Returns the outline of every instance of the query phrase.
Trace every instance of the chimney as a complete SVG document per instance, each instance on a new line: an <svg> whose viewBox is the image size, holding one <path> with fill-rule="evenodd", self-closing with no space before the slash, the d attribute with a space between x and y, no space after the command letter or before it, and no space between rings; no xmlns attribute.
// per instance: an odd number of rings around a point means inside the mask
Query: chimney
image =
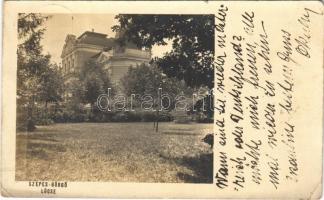
<svg viewBox="0 0 324 200"><path fill-rule="evenodd" d="M94 32L94 29L92 27L92 32Z"/></svg>

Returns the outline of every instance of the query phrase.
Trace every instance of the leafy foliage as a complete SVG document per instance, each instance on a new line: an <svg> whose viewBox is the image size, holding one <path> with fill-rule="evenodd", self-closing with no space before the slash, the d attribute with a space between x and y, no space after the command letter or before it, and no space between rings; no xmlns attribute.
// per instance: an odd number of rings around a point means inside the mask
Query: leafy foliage
<svg viewBox="0 0 324 200"><path fill-rule="evenodd" d="M37 13L19 13L18 16L18 38L20 42L18 46L18 52L25 55L28 58L36 57L41 54L42 50L42 45L41 47L40 42L44 33L46 29L41 26L45 23L44 22L50 17Z"/></svg>
<svg viewBox="0 0 324 200"><path fill-rule="evenodd" d="M165 108L168 105L165 104L170 104L169 110L173 109L175 104L175 97L178 95L191 95L193 90L192 88L186 86L184 82L172 77L172 78L167 77L157 66L153 65L148 65L142 64L134 68L130 68L127 74L122 78L121 82L123 86L125 94L129 96L132 94L141 95L139 96L149 95L153 97L154 101L154 107L159 109L159 94L158 92L160 87L162 90L162 95L165 94L169 95L172 98L170 103L167 99L163 99L162 104Z"/></svg>
<svg viewBox="0 0 324 200"><path fill-rule="evenodd" d="M61 73L58 69L58 66L54 65L49 65L44 71L41 77L40 78L40 82L41 88L39 94L40 92L40 100L44 102L57 102L62 100L63 86L63 77Z"/></svg>
<svg viewBox="0 0 324 200"><path fill-rule="evenodd" d="M93 106L99 95L104 93L107 92L107 89L112 87L107 70L105 70L103 65L100 64L93 60L89 60L85 65L85 66L80 69L77 76L77 80L74 84L73 88L80 88L76 90L75 89L76 93L74 95L80 98L82 103L89 103Z"/></svg>
<svg viewBox="0 0 324 200"><path fill-rule="evenodd" d="M44 103L47 107L47 102L56 102L61 100L62 84L62 78L57 66L50 63L50 55L46 55L42 54L42 47L40 42L46 29L42 27L44 23L49 17L34 13L24 14L26 13L20 13L18 17L18 34L17 65L17 128L31 131L35 129L35 107Z"/></svg>
<svg viewBox="0 0 324 200"><path fill-rule="evenodd" d="M93 121L97 122L104 121L109 121L112 116L107 116L103 113L99 112L95 104L98 97L100 95L107 92L107 89L113 85L110 82L107 70L104 69L102 65L93 60L89 60L86 64L70 77L67 79L66 86L66 92L69 93L67 98L62 112L60 116L58 116L56 121L65 122L76 122ZM88 103L90 106L90 111L86 107Z"/></svg>
<svg viewBox="0 0 324 200"><path fill-rule="evenodd" d="M180 80L184 80L189 86L194 87L205 86L212 88L214 84L214 68L213 64L214 58L214 15L136 15L122 14L115 17L121 23L112 29L120 34L119 42L122 44L128 41L135 43L138 47L151 48L155 45L166 45L168 41L172 40L172 50L164 55L162 58L153 58L154 62L160 67L167 76L176 78Z"/></svg>
<svg viewBox="0 0 324 200"><path fill-rule="evenodd" d="M152 99L152 101L148 100L152 103L150 107L156 110L156 115L154 118L157 123L153 123L157 133L158 129L158 123L161 118L159 111L164 110L170 111L175 108L176 100L176 96L181 95L188 94L186 93L192 94L192 90L190 87L186 87L185 83L173 77L170 78L165 75L157 66L153 65L149 66L149 65L142 64L134 68L130 68L128 73L126 75L121 81L126 94L129 95L135 94L135 96L138 95L142 98L145 96L150 96ZM138 106L142 109L141 101L135 101L135 106L134 107ZM170 97L161 99L161 95L163 95L166 94ZM162 91L158 92L161 87ZM160 107L163 106L163 109Z"/></svg>

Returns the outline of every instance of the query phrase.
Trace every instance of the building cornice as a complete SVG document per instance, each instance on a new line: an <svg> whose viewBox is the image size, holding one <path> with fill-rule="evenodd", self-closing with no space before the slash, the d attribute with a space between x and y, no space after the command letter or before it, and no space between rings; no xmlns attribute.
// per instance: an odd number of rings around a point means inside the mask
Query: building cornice
<svg viewBox="0 0 324 200"><path fill-rule="evenodd" d="M96 53L101 52L99 51L103 50L103 47L95 45L81 44L76 44L72 51L70 51L64 55L61 56L62 60L63 59L67 57L71 56L71 54L72 54L79 51L86 51Z"/></svg>

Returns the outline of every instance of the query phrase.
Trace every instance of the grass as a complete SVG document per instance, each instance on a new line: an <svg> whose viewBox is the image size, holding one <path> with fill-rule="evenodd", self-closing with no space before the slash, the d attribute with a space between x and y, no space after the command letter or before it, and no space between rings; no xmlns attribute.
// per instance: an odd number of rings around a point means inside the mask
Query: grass
<svg viewBox="0 0 324 200"><path fill-rule="evenodd" d="M16 166L16 181L39 180L76 181L151 182L162 182L175 183L179 182L212 183L212 152L211 147L201 141L204 135L211 132L213 128L212 124L186 124L160 123L158 133L153 131L153 123L80 123L78 124L58 124L38 127L36 131L31 133L17 133Z"/></svg>

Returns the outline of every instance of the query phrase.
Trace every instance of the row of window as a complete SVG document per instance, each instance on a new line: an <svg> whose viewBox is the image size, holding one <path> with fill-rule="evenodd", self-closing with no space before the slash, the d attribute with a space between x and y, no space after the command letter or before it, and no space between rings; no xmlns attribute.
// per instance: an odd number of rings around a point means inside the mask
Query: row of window
<svg viewBox="0 0 324 200"><path fill-rule="evenodd" d="M75 62L74 64L74 59L71 55L70 57L65 58L63 61L62 65L64 73L66 73L73 72L74 70Z"/></svg>

